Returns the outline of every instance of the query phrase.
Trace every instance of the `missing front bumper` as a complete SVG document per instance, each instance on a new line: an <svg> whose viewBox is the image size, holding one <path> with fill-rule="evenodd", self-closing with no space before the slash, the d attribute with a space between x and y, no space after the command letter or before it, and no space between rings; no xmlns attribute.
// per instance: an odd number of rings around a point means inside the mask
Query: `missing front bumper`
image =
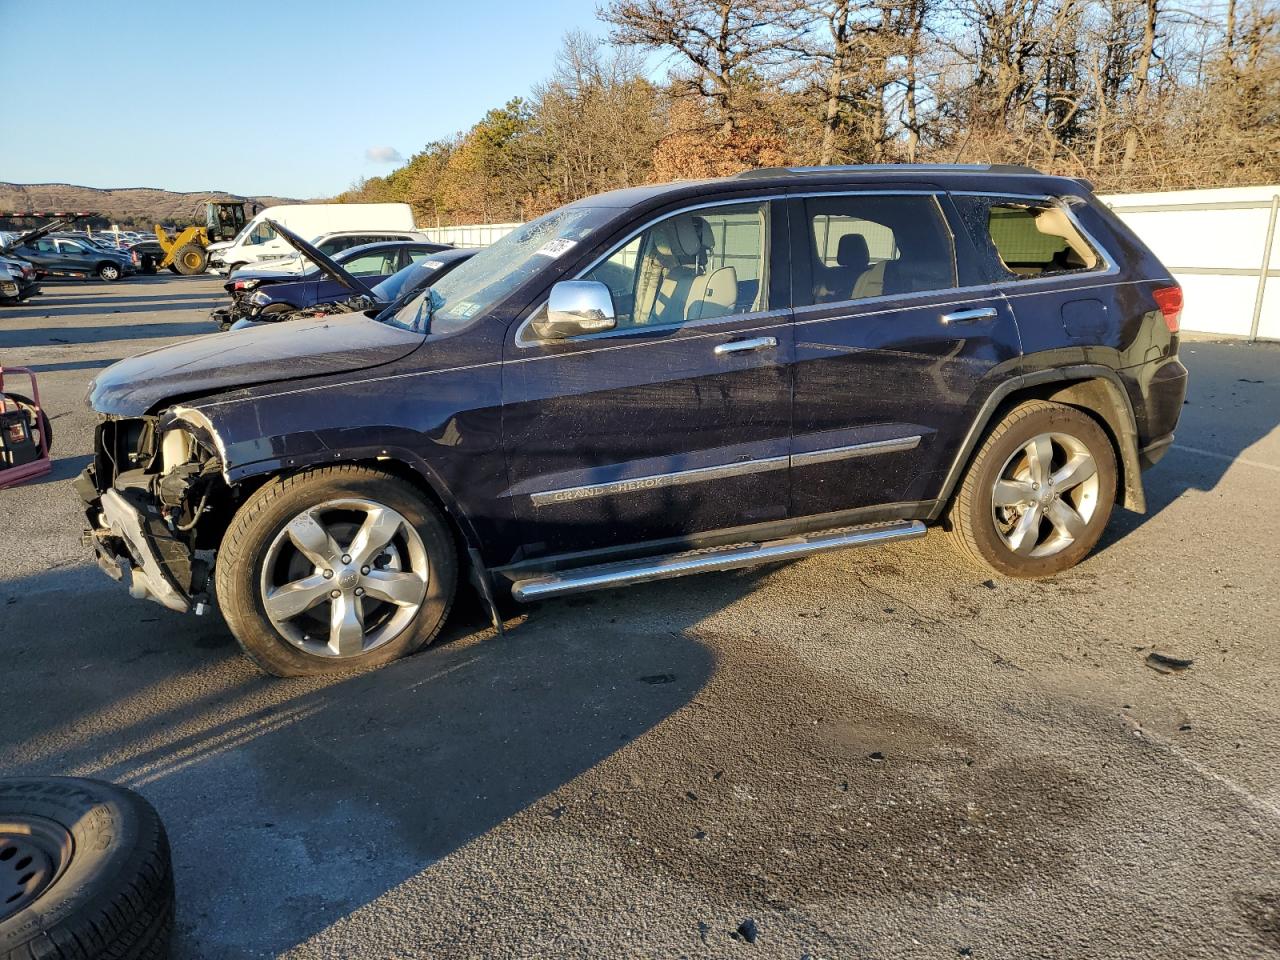
<svg viewBox="0 0 1280 960"><path fill-rule="evenodd" d="M153 539L146 531L146 521L141 511L127 500L118 490L110 489L103 493L100 500L100 515L103 525L90 532L99 566L110 576L127 583L130 595L137 599L150 599L178 612L188 612L191 608L191 601L178 587L162 562Z"/></svg>

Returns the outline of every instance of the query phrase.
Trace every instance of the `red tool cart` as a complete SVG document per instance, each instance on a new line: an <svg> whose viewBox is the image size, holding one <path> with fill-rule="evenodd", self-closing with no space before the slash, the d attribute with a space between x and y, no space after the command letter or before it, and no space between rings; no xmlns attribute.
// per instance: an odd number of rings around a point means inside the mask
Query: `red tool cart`
<svg viewBox="0 0 1280 960"><path fill-rule="evenodd" d="M34 373L25 367L0 367L0 490L48 473L52 469L49 452L52 436L48 419L41 407ZM6 378L12 378L14 374L26 374L30 384L30 397L10 391L6 385Z"/></svg>

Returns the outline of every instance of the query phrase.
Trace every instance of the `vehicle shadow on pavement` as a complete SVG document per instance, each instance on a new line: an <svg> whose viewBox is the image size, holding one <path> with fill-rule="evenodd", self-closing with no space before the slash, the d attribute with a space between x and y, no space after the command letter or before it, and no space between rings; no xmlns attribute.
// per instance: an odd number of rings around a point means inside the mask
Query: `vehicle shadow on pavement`
<svg viewBox="0 0 1280 960"><path fill-rule="evenodd" d="M1117 509L1098 549L1109 546L1145 524L1189 490L1208 491L1215 489L1240 458L1251 460L1246 450L1275 432L1280 423L1280 374L1275 373L1280 362L1280 345L1195 341L1183 344L1181 356L1190 373L1188 394L1176 432L1175 444L1155 467L1143 473L1148 512L1137 514ZM1261 468L1249 462L1242 469L1280 469L1280 460Z"/></svg>
<svg viewBox="0 0 1280 960"><path fill-rule="evenodd" d="M263 676L241 654L218 616L184 617L136 600L83 565L0 584L0 644L8 689L27 691L22 698L0 698L0 768L7 772L98 776L138 789L157 806L169 829L177 878L180 930L175 957L272 954L305 940L555 791L690 702L712 674L714 658L706 647L675 628L654 633L612 616L585 629L577 610L595 599L570 599L531 614L497 637L469 592L462 592L443 641L416 656L370 673L330 679L279 680ZM750 574L716 576L717 584L681 599L690 625L752 590ZM49 638L56 638L58 670L50 670ZM81 616L67 616L68 602L81 609Z"/></svg>

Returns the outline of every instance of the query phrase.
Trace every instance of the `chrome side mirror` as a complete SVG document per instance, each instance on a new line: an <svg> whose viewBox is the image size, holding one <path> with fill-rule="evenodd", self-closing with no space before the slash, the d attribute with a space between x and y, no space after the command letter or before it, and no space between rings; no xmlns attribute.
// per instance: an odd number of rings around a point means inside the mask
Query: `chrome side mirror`
<svg viewBox="0 0 1280 960"><path fill-rule="evenodd" d="M531 329L542 340L557 340L610 330L616 326L616 316L610 291L606 285L597 281L559 281L552 287L545 316L530 323Z"/></svg>

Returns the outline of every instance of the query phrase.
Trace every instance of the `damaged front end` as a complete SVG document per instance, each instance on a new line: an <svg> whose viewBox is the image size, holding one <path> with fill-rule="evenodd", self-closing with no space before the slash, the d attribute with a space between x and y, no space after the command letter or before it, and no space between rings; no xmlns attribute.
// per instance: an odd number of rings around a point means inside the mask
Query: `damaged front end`
<svg viewBox="0 0 1280 960"><path fill-rule="evenodd" d="M225 459L213 430L200 411L177 407L154 416L108 417L97 426L94 461L76 479L76 489L85 502L89 524L84 540L94 548L99 566L114 579L126 582L133 597L155 600L174 611L202 613L209 602L213 559L223 529L210 530L211 519L228 511L230 494L222 472Z"/></svg>

